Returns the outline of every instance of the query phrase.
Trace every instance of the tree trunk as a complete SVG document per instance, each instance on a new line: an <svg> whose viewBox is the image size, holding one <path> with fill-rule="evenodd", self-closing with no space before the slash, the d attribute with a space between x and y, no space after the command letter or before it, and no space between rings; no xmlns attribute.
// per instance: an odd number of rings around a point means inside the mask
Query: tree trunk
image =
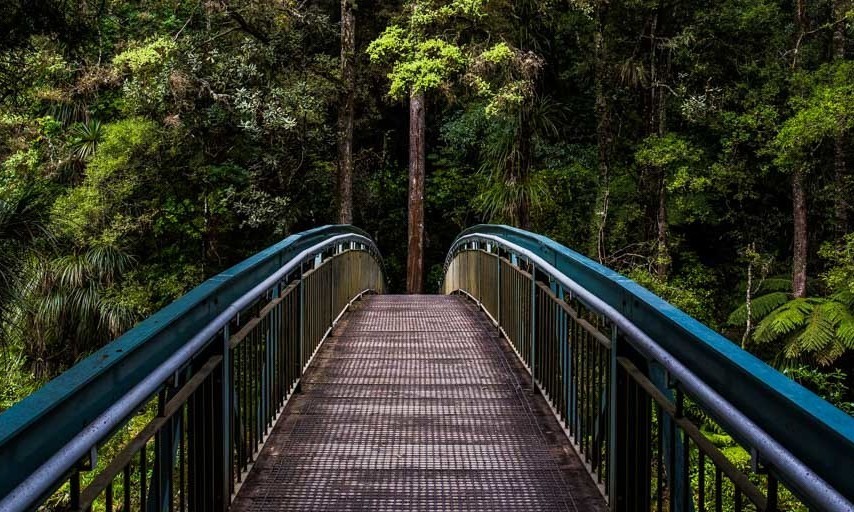
<svg viewBox="0 0 854 512"><path fill-rule="evenodd" d="M606 240L606 232L610 191L610 152L611 148L610 115L605 91L607 51L604 32L606 11L605 3L601 3L597 8L597 29L594 35L594 49L595 69L594 73L595 109L597 120L597 139L599 178L599 198L595 214L597 222L597 255L601 264L607 257Z"/></svg>
<svg viewBox="0 0 854 512"><path fill-rule="evenodd" d="M353 172L353 135L355 92L355 18L352 0L341 0L341 74L343 85L343 93L338 115L338 189L339 223L344 224L352 224L353 220L352 190Z"/></svg>
<svg viewBox="0 0 854 512"><path fill-rule="evenodd" d="M792 190L793 236L792 287L792 293L795 298L802 298L806 296L807 268L807 218L806 195L804 187L804 169L801 165L792 170L791 180ZM806 0L796 0L796 6L795 20L799 28L799 32L793 53L792 70L796 71L799 66L798 54L804 38L809 28L809 21L806 10Z"/></svg>
<svg viewBox="0 0 854 512"><path fill-rule="evenodd" d="M656 274L662 280L666 279L670 266L670 257L668 247L668 233L667 210L666 205L667 199L666 174L662 169L662 176L659 183L657 220L657 239L656 264Z"/></svg>
<svg viewBox="0 0 854 512"><path fill-rule="evenodd" d="M846 154L846 135L844 126L840 126L840 130L835 139L834 166L834 178L835 190L834 205L837 234L841 235L848 232L848 214L850 206L848 202L848 184ZM845 42L847 23L839 21L845 17L850 6L850 0L833 0L833 19L838 23L834 26L833 43L833 61L838 62L845 60ZM844 124L844 120L840 120L839 124Z"/></svg>
<svg viewBox="0 0 854 512"><path fill-rule="evenodd" d="M416 294L423 292L424 207L425 161L425 96L423 92L415 91L410 96L409 187L408 210L408 248L407 271L407 293Z"/></svg>
<svg viewBox="0 0 854 512"><path fill-rule="evenodd" d="M650 119L650 131L662 138L666 132L666 94L664 89L661 85L667 72L667 65L657 53L657 38L658 12L656 12L652 20L650 36L651 43L651 79L652 93ZM662 280L666 279L671 263L668 244L667 191L667 181L668 175L666 167L658 169L656 229L657 233L655 257L655 268L658 278Z"/></svg>
<svg viewBox="0 0 854 512"><path fill-rule="evenodd" d="M807 210L805 193L803 181L803 170L799 168L793 171L792 180L793 224L793 261L792 292L794 297L801 298L806 296L807 248Z"/></svg>

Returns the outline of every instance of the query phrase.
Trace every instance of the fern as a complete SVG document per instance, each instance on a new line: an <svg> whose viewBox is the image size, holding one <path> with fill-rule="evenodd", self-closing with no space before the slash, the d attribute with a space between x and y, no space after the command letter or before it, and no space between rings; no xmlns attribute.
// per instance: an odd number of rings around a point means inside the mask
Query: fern
<svg viewBox="0 0 854 512"><path fill-rule="evenodd" d="M774 292L754 298L751 302L751 314L752 318L764 318L770 313L784 304L789 300L789 294L784 292ZM742 304L739 308L732 312L728 318L727 323L731 325L746 325L747 321L747 304Z"/></svg>
<svg viewBox="0 0 854 512"><path fill-rule="evenodd" d="M813 308L810 299L799 299L791 300L774 310L764 318L758 325L753 337L756 342L763 343L771 342L779 339L791 333L804 327L808 317L811 313Z"/></svg>
<svg viewBox="0 0 854 512"><path fill-rule="evenodd" d="M829 345L833 343L835 335L835 325L833 320L834 304L841 306L840 304L831 302L823 302L813 306L803 330L797 340L804 351L811 352L816 352L825 348Z"/></svg>
<svg viewBox="0 0 854 512"><path fill-rule="evenodd" d="M763 280L756 291L757 294L767 294L773 292L789 292L792 288L792 282L791 278L783 277L771 277Z"/></svg>
<svg viewBox="0 0 854 512"><path fill-rule="evenodd" d="M782 343L782 349L773 363L779 368L790 368L794 365L804 364L811 360L823 366L830 365L847 351L854 349L854 314L847 301L848 297L840 293L828 298L800 298L791 300L772 310L761 320L753 334L753 340L757 343Z"/></svg>

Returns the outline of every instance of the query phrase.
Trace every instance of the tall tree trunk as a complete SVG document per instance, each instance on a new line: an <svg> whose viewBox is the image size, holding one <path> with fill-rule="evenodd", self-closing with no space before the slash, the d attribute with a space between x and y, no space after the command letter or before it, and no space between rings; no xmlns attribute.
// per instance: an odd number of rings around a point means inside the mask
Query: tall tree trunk
<svg viewBox="0 0 854 512"><path fill-rule="evenodd" d="M804 167L799 165L792 172L791 180L792 190L793 236L792 287L792 293L795 298L801 298L806 296L807 269L807 240L808 234L806 196L804 185ZM806 0L797 0L795 17L799 30L793 54L792 70L796 71L799 66L798 54L803 40L809 29L809 21L806 10Z"/></svg>
<svg viewBox="0 0 854 512"><path fill-rule="evenodd" d="M597 120L597 139L599 178L599 197L596 214L597 220L597 255L601 264L607 257L606 240L606 232L610 193L610 161L611 139L610 113L605 91L607 50L604 32L607 2L602 1L597 7L597 27L594 37L594 52L595 66L594 77L595 109Z"/></svg>
<svg viewBox="0 0 854 512"><path fill-rule="evenodd" d="M656 264L656 273L659 278L663 280L667 277L670 265L670 258L668 246L668 233L667 210L666 205L667 201L665 172L662 169L662 177L659 183L657 221L657 239Z"/></svg>
<svg viewBox="0 0 854 512"><path fill-rule="evenodd" d="M663 76L662 67L666 72L666 62L663 66L660 57L657 53L657 28L659 12L655 12L652 22L650 34L651 48L651 90L650 132L662 137L666 132L666 98L665 91L660 82ZM667 169L662 167L658 171L657 189L656 242L655 270L658 277L663 280L667 277L670 265L670 257L668 243L667 195Z"/></svg>
<svg viewBox="0 0 854 512"><path fill-rule="evenodd" d="M353 137L355 90L355 21L354 8L352 0L341 0L341 75L344 88L338 115L338 189L339 223L344 224L352 224L353 220L352 189L353 173Z"/></svg>
<svg viewBox="0 0 854 512"><path fill-rule="evenodd" d="M409 156L408 234L407 283L407 293L416 294L423 292L424 201L425 169L425 133L426 129L425 116L425 92L415 91L410 96Z"/></svg>
<svg viewBox="0 0 854 512"><path fill-rule="evenodd" d="M848 215L850 206L847 199L849 193L846 156L846 133L842 125L838 134L835 139L834 168L835 195L834 199L836 227L837 233L841 235L848 232ZM850 0L833 0L833 17L835 22L833 38L833 61L842 62L845 58L845 43L847 23L841 21L846 15L850 6ZM844 124L844 120L840 120L839 124Z"/></svg>
<svg viewBox="0 0 854 512"><path fill-rule="evenodd" d="M794 297L801 298L806 296L807 268L807 212L806 199L803 181L803 171L800 167L792 172L793 232L793 259L792 292Z"/></svg>

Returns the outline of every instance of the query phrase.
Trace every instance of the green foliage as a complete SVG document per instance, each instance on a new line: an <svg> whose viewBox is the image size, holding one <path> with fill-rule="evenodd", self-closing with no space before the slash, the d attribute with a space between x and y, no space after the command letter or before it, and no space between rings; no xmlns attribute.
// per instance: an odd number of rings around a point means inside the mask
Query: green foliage
<svg viewBox="0 0 854 512"><path fill-rule="evenodd" d="M401 98L412 92L424 92L436 89L446 85L449 79L462 69L466 61L462 48L438 38L429 38L423 41L421 35L410 33L398 26L391 26L377 39L370 44L367 51L372 61L376 63L390 62L391 70L387 75L390 81L389 96L393 98Z"/></svg>
<svg viewBox="0 0 854 512"><path fill-rule="evenodd" d="M822 277L830 290L836 294L836 299L854 309L854 233L848 233L837 243L826 242L819 251L819 255L827 261L829 265Z"/></svg>
<svg viewBox="0 0 854 512"><path fill-rule="evenodd" d="M792 116L783 123L774 141L774 149L778 154L775 161L780 167L788 169L812 159L811 154L821 142L851 129L854 125L854 62L845 61L826 65L814 72L805 72L794 76L797 88L805 92L803 96L795 96L791 101L794 112Z"/></svg>
<svg viewBox="0 0 854 512"><path fill-rule="evenodd" d="M134 259L119 247L109 244L98 244L82 251L65 255L37 258L29 272L29 283L24 287L26 293L22 300L21 322L30 338L25 348L29 360L34 362L34 371L38 376L50 375L56 368L71 363L132 326L139 314L138 305L126 303L115 289L122 277L134 263Z"/></svg>
<svg viewBox="0 0 854 512"><path fill-rule="evenodd" d="M169 37L159 37L142 44L132 44L130 48L121 53L117 54L113 59L113 65L121 69L126 69L134 74L150 72L157 69L173 54L176 49L175 42Z"/></svg>
<svg viewBox="0 0 854 512"><path fill-rule="evenodd" d="M847 351L854 349L854 316L847 305L831 298L805 298L791 300L772 311L760 321L753 335L753 340L759 344L777 342L782 344L777 363L781 366L788 366L797 361L814 361L823 366L831 364Z"/></svg>
<svg viewBox="0 0 854 512"><path fill-rule="evenodd" d="M711 291L715 280L713 276L705 269L697 264L684 274L673 276L668 280L664 281L648 269L640 268L634 268L628 273L629 277L654 293L695 318L708 325L714 327L716 323L714 297Z"/></svg>
<svg viewBox="0 0 854 512"><path fill-rule="evenodd" d="M74 137L71 147L76 157L82 160L87 160L94 154L103 135L102 124L96 120L92 120L88 122L78 124L71 130Z"/></svg>
<svg viewBox="0 0 854 512"><path fill-rule="evenodd" d="M839 369L825 371L807 366L798 366L785 369L784 373L845 412L854 415L854 402L852 402L848 387L846 383L847 379L846 373Z"/></svg>
<svg viewBox="0 0 854 512"><path fill-rule="evenodd" d="M61 232L81 245L96 239L114 240L140 227L126 215L126 201L132 197L146 181L141 165L147 165L154 159L159 143L158 128L155 123L139 118L132 118L103 126L103 140L89 161L83 183L58 199L53 208L53 215Z"/></svg>
<svg viewBox="0 0 854 512"><path fill-rule="evenodd" d="M754 319L759 319L767 317L770 313L789 301L790 296L789 292L777 291L758 296L751 300L751 317ZM747 303L740 306L734 311L730 315L726 321L731 325L746 325L748 312Z"/></svg>

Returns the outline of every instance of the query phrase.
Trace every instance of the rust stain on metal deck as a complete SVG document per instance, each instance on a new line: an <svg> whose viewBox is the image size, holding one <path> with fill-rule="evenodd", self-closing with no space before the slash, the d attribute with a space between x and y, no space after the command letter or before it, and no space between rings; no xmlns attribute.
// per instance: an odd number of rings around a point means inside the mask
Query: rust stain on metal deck
<svg viewBox="0 0 854 512"><path fill-rule="evenodd" d="M236 511L455 510L595 511L607 509L603 499L569 445L544 400L530 391L530 380L488 319L464 298L446 296L372 296L359 303L334 330L303 379L303 391L290 402L232 505Z"/></svg>

